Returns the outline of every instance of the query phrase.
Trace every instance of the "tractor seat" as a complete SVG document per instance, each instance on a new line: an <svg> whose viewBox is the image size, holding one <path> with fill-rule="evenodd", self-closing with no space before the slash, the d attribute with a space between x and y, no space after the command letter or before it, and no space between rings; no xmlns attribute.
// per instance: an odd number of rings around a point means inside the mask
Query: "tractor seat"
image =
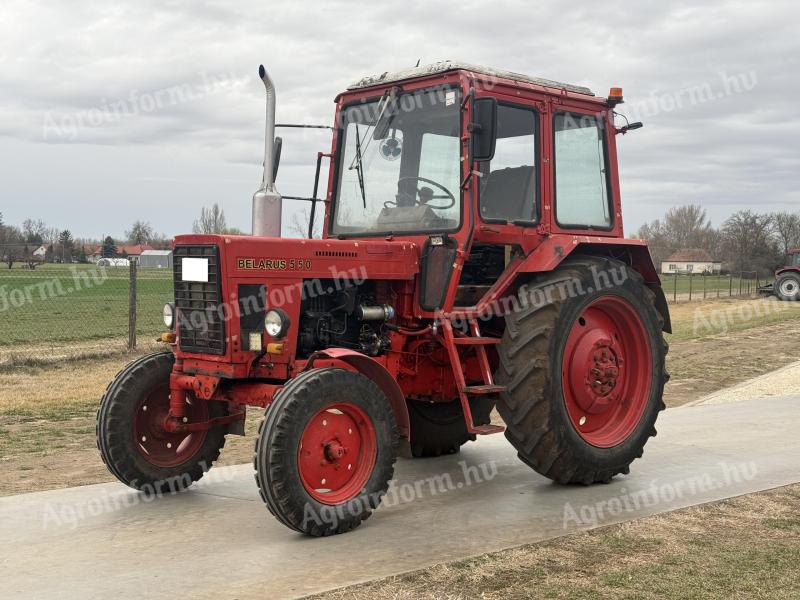
<svg viewBox="0 0 800 600"><path fill-rule="evenodd" d="M531 165L518 167L499 169L486 176L481 190L480 209L482 218L510 222L518 220L532 221L536 219L535 208L535 187L536 181L535 168Z"/></svg>

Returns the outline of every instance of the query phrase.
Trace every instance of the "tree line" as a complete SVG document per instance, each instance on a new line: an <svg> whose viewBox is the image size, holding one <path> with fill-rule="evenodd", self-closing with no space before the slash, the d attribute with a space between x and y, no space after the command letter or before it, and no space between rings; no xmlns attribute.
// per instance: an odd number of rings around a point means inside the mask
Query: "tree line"
<svg viewBox="0 0 800 600"><path fill-rule="evenodd" d="M687 249L702 249L708 251L715 260L723 263L723 268L732 272L749 271L771 271L785 264L787 254L790 249L800 247L800 213L786 212L761 213L749 210L738 211L726 219L720 227L714 227L708 218L706 210L697 205L686 205L669 209L663 218L646 223L639 228L635 237L647 241L657 268L675 251Z"/></svg>
<svg viewBox="0 0 800 600"><path fill-rule="evenodd" d="M125 232L124 237L117 239L111 236L105 236L101 241L86 237L76 238L70 230L48 226L43 219L25 219L20 226L6 224L0 212L0 260L12 269L16 262L33 269L40 263L89 263L94 248L100 248L100 255L104 258L126 258L127 254L122 247L126 245L137 246L146 246L156 249L167 249L171 247L171 238L156 232L151 224L144 220L137 220ZM210 207L202 207L199 218L193 222L193 232L211 234L215 233L242 234L240 230L227 226L224 212L216 203ZM40 247L45 249L43 254L39 251Z"/></svg>

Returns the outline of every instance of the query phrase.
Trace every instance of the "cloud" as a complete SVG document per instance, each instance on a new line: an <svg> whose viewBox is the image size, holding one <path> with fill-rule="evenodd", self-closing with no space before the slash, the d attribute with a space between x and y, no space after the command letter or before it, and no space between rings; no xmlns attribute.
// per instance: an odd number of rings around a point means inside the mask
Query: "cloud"
<svg viewBox="0 0 800 600"><path fill-rule="evenodd" d="M158 1L52 3L6 0L0 26L0 148L15 168L0 180L0 208L10 222L38 216L87 235L122 231L135 219L143 217L168 234L188 230L201 205L224 199L230 222L248 230L249 197L258 182L263 148L263 90L255 75L259 62L265 62L278 86L278 121L330 124L336 95L358 77L450 57L592 87L601 95L612 85L624 86L628 103L619 108L645 120L645 128L619 139L625 220L629 230L678 203L703 203L717 222L737 208L782 209L797 207L799 115L791 104L800 87L794 74L800 71L800 43L794 30L800 11L793 2L613 2L426 2L383 3L253 1L235 3ZM329 138L318 132L281 132L285 140L279 187L285 194L309 194L316 151L329 149ZM753 76L756 84L731 94L726 80ZM65 199L87 206L119 205L112 212L75 210ZM699 102L691 96L709 88L712 95ZM216 184L190 184L211 178ZM59 179L46 176L64 170Z"/></svg>

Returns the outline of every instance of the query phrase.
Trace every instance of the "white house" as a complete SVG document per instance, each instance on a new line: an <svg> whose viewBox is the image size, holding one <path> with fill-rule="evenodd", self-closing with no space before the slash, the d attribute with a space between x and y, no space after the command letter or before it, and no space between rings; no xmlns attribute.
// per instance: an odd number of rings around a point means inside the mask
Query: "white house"
<svg viewBox="0 0 800 600"><path fill-rule="evenodd" d="M720 274L722 265L721 261L716 261L708 251L703 249L684 249L674 253L662 262L661 269L661 274Z"/></svg>

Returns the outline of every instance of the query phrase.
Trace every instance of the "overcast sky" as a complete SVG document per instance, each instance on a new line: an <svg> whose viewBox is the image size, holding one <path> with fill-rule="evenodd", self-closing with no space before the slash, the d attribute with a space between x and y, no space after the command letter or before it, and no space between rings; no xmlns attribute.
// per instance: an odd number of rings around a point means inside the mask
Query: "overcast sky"
<svg viewBox="0 0 800 600"><path fill-rule="evenodd" d="M332 123L335 95L360 76L446 59L457 59L583 85L605 95L610 86L624 87L627 103L619 108L646 122L644 128L619 139L625 227L629 233L675 204L702 203L716 225L736 209L800 210L800 112L791 105L800 94L800 8L797 2L510 2L371 2L363 4L323 1L220 2L149 0L118 2L2 0L0 14L0 209L7 223L19 224L29 216L81 236L121 235L136 218L150 221L157 231L170 235L187 231L203 205L220 202L231 225L250 231L250 198L260 182L263 151L263 87L255 74L263 61L277 84L278 122ZM277 188L286 195L310 195L316 151L329 149L329 132L284 132L284 150Z"/></svg>

